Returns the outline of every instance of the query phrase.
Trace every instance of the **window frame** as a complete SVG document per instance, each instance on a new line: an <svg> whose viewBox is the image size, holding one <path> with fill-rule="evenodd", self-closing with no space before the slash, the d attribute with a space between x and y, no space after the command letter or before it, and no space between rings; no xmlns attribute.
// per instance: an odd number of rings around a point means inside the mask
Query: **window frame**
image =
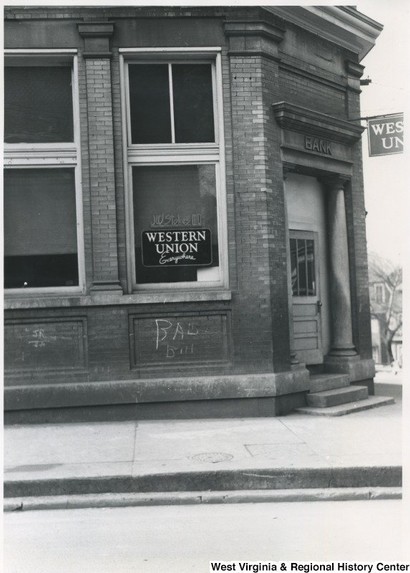
<svg viewBox="0 0 410 573"><path fill-rule="evenodd" d="M31 50L10 49L4 51L4 66L20 66L24 67L35 66L48 66L70 65L72 82L73 128L73 142L29 143L4 143L4 169L47 169L72 168L74 172L76 219L78 279L79 284L74 286L32 287L3 289L6 295L20 295L81 294L85 293L85 273L83 217L81 173L80 118L78 82L78 58L76 49L49 50L45 49Z"/></svg>
<svg viewBox="0 0 410 573"><path fill-rule="evenodd" d="M227 289L229 284L227 253L227 227L224 144L222 86L221 48L160 48L152 49L140 48L120 49L121 96L124 157L124 174L126 221L127 273L128 293L166 291L170 292ZM215 165L219 262L219 281L194 281L138 284L136 274L133 205L132 168L140 166L164 166L203 165L210 164ZM128 77L128 66L136 63L143 64L168 63L211 64L212 75L214 123L215 142L205 143L167 143L133 144L131 137L130 104L130 94Z"/></svg>

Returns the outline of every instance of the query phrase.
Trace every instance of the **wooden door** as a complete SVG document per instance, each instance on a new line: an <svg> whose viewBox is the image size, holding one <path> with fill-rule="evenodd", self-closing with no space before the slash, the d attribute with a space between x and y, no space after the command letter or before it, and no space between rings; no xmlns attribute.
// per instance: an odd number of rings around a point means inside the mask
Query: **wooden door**
<svg viewBox="0 0 410 573"><path fill-rule="evenodd" d="M311 231L300 231L290 230L289 234L290 240L290 260L293 307L294 347L299 361L308 364L318 364L323 362L323 355L321 335L321 309L318 246L318 234Z"/></svg>

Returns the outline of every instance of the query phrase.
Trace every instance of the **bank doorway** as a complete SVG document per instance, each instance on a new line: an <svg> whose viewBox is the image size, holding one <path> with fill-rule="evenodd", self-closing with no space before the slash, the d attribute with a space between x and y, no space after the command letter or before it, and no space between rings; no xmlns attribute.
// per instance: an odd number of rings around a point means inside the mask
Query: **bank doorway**
<svg viewBox="0 0 410 573"><path fill-rule="evenodd" d="M316 178L310 176L289 173L285 182L285 191L287 207L289 234L289 268L292 300L293 346L298 361L309 365L322 364L330 345L328 275L325 195L322 186Z"/></svg>

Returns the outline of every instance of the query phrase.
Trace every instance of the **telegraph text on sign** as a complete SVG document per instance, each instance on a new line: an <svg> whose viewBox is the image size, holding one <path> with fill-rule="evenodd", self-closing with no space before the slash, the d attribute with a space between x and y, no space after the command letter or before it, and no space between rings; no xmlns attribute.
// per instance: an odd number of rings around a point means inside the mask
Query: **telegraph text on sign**
<svg viewBox="0 0 410 573"><path fill-rule="evenodd" d="M185 266L195 265L198 266L206 266L212 264L212 254L211 231L208 229L182 229L184 230L144 231L142 234L142 253L144 266L168 266L172 265Z"/></svg>
<svg viewBox="0 0 410 573"><path fill-rule="evenodd" d="M394 154L403 153L404 126L403 119L403 114L398 114L385 117L380 117L372 119L368 121L368 131L369 153L369 157Z"/></svg>

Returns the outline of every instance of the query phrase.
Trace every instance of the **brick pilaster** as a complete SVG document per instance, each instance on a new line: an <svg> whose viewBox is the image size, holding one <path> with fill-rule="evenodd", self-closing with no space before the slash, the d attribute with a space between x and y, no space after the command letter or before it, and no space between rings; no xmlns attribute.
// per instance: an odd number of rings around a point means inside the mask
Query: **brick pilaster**
<svg viewBox="0 0 410 573"><path fill-rule="evenodd" d="M257 19L251 21L233 21L225 23L225 33L229 39L233 151L233 168L236 220L238 291L237 311L234 317L236 364L254 365L256 371L282 371L290 368L285 207L280 149L280 133L274 121L271 106L278 97L279 90L278 47L284 32L275 22Z"/></svg>
<svg viewBox="0 0 410 573"><path fill-rule="evenodd" d="M110 49L109 40L113 33L114 25L108 22L87 22L78 25L79 33L84 39L84 49L87 102L88 128L88 146L91 204L92 251L93 265L92 290L121 290L118 271L117 231L115 189L115 176L113 130L113 122Z"/></svg>

